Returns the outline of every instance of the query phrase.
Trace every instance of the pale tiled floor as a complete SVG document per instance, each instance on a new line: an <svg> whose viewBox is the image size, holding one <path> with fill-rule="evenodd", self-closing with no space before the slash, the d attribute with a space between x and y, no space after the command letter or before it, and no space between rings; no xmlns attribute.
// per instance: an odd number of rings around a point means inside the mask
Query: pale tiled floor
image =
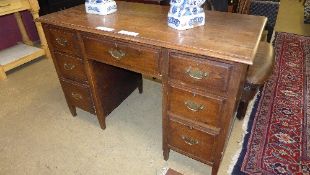
<svg viewBox="0 0 310 175"><path fill-rule="evenodd" d="M101 131L96 118L92 115L80 110L76 118L72 117L67 107L51 60L41 59L11 72L8 76L8 80L0 82L0 171L1 175L47 174L98 175L96 174L113 175L125 174L132 175L156 175L162 167L171 167L187 175L203 175L210 174L210 167L171 151L170 158L166 163L162 158L161 139L161 95L161 84L146 79L144 83L145 92L141 95L136 91L127 98L107 119L107 130ZM309 35L309 25L303 25L300 20L303 13L302 9L297 0L281 0L280 12L276 30L305 35ZM231 163L231 158L239 148L242 135L242 121L236 120L218 175L226 174L228 168Z"/></svg>

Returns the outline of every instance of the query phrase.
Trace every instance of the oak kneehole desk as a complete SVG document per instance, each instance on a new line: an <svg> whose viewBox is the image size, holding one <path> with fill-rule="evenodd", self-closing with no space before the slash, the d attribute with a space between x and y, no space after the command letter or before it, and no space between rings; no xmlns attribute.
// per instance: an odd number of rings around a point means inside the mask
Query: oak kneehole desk
<svg viewBox="0 0 310 175"><path fill-rule="evenodd" d="M216 174L233 124L234 113L238 105L248 66L252 64L264 26L267 18L254 16L217 12L206 12L206 25L185 31L177 31L167 26L167 15L169 7L125 2L118 2L118 12L105 16L86 14L83 5L52 14L44 16L39 19L43 26L62 88L72 115L76 115L76 106L96 115L103 130L106 126L105 122L106 116L114 109L137 87L142 94L142 74L160 79L163 87L163 115L163 148L164 160L168 159L170 149L212 166L212 174ZM140 33L136 37L117 33L122 30ZM98 27L114 28L113 32L95 29Z"/></svg>

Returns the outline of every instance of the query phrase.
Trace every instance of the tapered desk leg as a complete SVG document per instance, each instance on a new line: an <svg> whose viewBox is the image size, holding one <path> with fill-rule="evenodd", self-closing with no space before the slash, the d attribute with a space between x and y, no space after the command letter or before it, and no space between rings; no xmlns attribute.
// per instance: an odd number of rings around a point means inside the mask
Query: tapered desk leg
<svg viewBox="0 0 310 175"><path fill-rule="evenodd" d="M104 115L100 116L99 117L97 113L97 119L98 117L99 124L102 130L103 128L103 131L106 127L106 121L105 120L106 116Z"/></svg>
<svg viewBox="0 0 310 175"><path fill-rule="evenodd" d="M72 105L68 105L68 106L73 117L76 117L77 115L76 111L76 107Z"/></svg>
<svg viewBox="0 0 310 175"><path fill-rule="evenodd" d="M143 92L143 79L142 74L140 74L140 78L138 84L138 89L140 94L144 93Z"/></svg>
<svg viewBox="0 0 310 175"><path fill-rule="evenodd" d="M164 159L166 162L169 158L170 149L168 148L164 148L163 153Z"/></svg>

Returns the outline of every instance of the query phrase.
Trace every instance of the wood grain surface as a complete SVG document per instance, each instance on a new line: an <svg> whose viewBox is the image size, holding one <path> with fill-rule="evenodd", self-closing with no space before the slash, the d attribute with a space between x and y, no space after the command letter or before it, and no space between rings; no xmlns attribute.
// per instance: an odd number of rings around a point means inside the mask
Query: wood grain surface
<svg viewBox="0 0 310 175"><path fill-rule="evenodd" d="M39 18L38 21L45 23L71 28L77 30L90 32L112 37L146 44L155 45L172 49L180 50L192 53L248 64L252 64L260 39L264 27L266 22L266 18L262 17L222 12L206 11L206 25L185 31L178 31L167 26L167 15L169 8L168 6L161 6L150 4L145 4L125 2L117 2L118 8L118 12L104 16L89 14L85 13L85 6L81 5L73 8L44 16ZM121 35L117 33L122 30L139 33L138 36ZM113 32L109 32L96 29L96 27L106 27L115 29Z"/></svg>

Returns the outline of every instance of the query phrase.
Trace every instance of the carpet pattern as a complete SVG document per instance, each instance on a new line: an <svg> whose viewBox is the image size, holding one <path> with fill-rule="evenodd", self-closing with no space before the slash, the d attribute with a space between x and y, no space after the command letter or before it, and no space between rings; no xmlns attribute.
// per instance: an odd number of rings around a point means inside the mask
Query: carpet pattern
<svg viewBox="0 0 310 175"><path fill-rule="evenodd" d="M234 168L232 174L236 175L247 174L260 174L264 175L271 174L295 175L310 174L310 38L286 33L278 33L276 37L275 43L276 61L272 76L261 91L254 106L248 125L248 134L245 136L242 151Z"/></svg>

